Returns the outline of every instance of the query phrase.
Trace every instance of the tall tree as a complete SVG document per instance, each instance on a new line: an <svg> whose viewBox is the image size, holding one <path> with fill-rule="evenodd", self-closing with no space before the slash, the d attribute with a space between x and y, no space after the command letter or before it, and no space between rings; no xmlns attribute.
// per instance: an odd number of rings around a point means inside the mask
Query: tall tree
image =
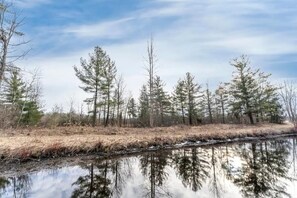
<svg viewBox="0 0 297 198"><path fill-rule="evenodd" d="M261 121L259 120L264 121L268 119L271 122L279 122L279 117L281 113L280 108L281 110L281 105L280 107L278 92L277 92L279 88L273 85L269 82L269 78L272 74L266 74L260 71L257 77L257 82L258 88L254 98L255 106L256 121L258 122Z"/></svg>
<svg viewBox="0 0 297 198"><path fill-rule="evenodd" d="M233 73L233 77L232 81L230 85L230 93L232 96L234 100L231 105L232 105L234 111L240 112L247 115L249 118L251 124L255 124L254 123L253 113L255 112L255 108L254 97L258 90L257 82L255 78L258 74L260 70L255 70L254 72L250 66L250 62L247 56L243 55L241 57L234 59L231 63L232 66L235 67L235 71Z"/></svg>
<svg viewBox="0 0 297 198"><path fill-rule="evenodd" d="M22 40L24 33L19 30L22 24L23 20L22 18L19 18L19 14L15 10L11 3L6 2L5 0L1 0L0 3L0 59L0 86L4 78L4 74L6 71L7 67L12 66L12 63L25 55L28 52L18 52L18 50L22 48L20 46L25 44L28 42Z"/></svg>
<svg viewBox="0 0 297 198"><path fill-rule="evenodd" d="M143 126L149 126L149 95L147 89L148 88L144 85L143 85L140 93L139 102L139 116L138 116L140 124Z"/></svg>
<svg viewBox="0 0 297 198"><path fill-rule="evenodd" d="M181 112L182 119L182 123L185 124L185 115L186 103L187 95L185 87L185 81L180 79L177 83L177 84L174 89L173 97L174 99L174 103L176 104L177 108L177 110Z"/></svg>
<svg viewBox="0 0 297 198"><path fill-rule="evenodd" d="M148 80L149 103L149 126L152 127L154 126L154 85L156 61L157 60L155 52L153 37L151 37L150 40L147 45L147 52L148 60L147 58L148 65L146 69L148 73L149 81Z"/></svg>
<svg viewBox="0 0 297 198"><path fill-rule="evenodd" d="M193 125L194 124L194 120L195 118L198 119L198 114L197 110L198 106L198 102L197 100L201 97L200 92L201 86L194 82L195 77L191 74L188 72L186 75L184 82L185 82L185 88L187 95L187 108L189 123L189 125Z"/></svg>
<svg viewBox="0 0 297 198"><path fill-rule="evenodd" d="M213 123L213 113L212 115L213 109L213 95L209 89L208 85L207 83L206 96L207 110L210 123Z"/></svg>
<svg viewBox="0 0 297 198"><path fill-rule="evenodd" d="M128 110L128 114L130 121L133 121L137 116L136 102L135 102L134 98L131 98L129 101L127 106Z"/></svg>
<svg viewBox="0 0 297 198"><path fill-rule="evenodd" d="M154 83L154 90L155 108L156 116L157 120L159 120L159 124L164 125L164 120L165 114L169 112L170 110L170 101L169 96L164 90L165 83L161 80L159 76L156 76ZM157 122L158 124L158 121L156 121Z"/></svg>
<svg viewBox="0 0 297 198"><path fill-rule="evenodd" d="M83 85L83 86L79 87L85 91L85 92L93 94L92 98L89 98L85 101L92 102L93 102L93 111L92 122L93 128L96 124L97 110L98 102L100 91L100 89L102 85L102 79L103 73L105 68L108 68L109 63L110 65L110 60L105 51L99 47L97 46L94 50L94 54L89 54L89 61L85 60L86 59L81 58L81 69L77 68L79 67L74 66L74 68L76 75Z"/></svg>
<svg viewBox="0 0 297 198"><path fill-rule="evenodd" d="M121 126L122 114L122 107L124 104L124 89L125 91L124 81L122 76L120 76L116 79L115 88L115 103L116 107L117 123L118 126Z"/></svg>
<svg viewBox="0 0 297 198"><path fill-rule="evenodd" d="M297 128L297 87L295 83L293 82L284 82L280 91L280 96L286 112L287 116L292 123L294 124L295 128Z"/></svg>
<svg viewBox="0 0 297 198"><path fill-rule="evenodd" d="M112 104L111 96L112 90L114 87L114 83L116 75L117 70L115 64L115 62L111 61L109 57L107 55L107 63L104 68L103 66L102 82L101 86L103 98L104 96L106 99L106 109L107 107L106 113L106 117L105 121L104 126L107 126L109 123L110 112L111 102Z"/></svg>
<svg viewBox="0 0 297 198"><path fill-rule="evenodd" d="M216 100L218 104L219 109L220 107L220 112L222 117L222 121L225 125L226 120L225 119L226 104L228 100L228 96L227 92L226 87L225 85L221 83L218 88L217 88L215 92L216 96Z"/></svg>

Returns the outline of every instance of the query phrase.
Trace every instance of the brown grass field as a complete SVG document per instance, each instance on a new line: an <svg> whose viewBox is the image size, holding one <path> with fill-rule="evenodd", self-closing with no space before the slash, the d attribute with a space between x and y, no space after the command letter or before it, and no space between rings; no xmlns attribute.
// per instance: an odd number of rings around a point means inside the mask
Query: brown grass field
<svg viewBox="0 0 297 198"><path fill-rule="evenodd" d="M225 139L252 137L264 137L268 135L278 135L282 134L293 133L293 125L289 124L284 124L280 125L274 124L267 124L251 126L249 125L230 125L216 124L214 125L207 125L191 127L187 126L164 127L154 128L121 128L111 127L106 128L98 127L94 128L88 127L61 127L50 129L41 128L27 129L12 129L0 130L0 161L12 161L10 160L27 161L31 159L51 158L63 156L74 156L79 154L102 153L109 155L122 151L124 154L127 150L135 149L144 150L152 146L157 146L172 145L188 141L226 140Z"/></svg>

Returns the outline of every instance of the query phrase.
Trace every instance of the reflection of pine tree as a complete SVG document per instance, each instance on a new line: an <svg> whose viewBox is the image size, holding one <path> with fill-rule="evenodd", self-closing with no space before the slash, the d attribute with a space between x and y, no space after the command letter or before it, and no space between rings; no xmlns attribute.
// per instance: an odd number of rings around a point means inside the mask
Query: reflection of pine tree
<svg viewBox="0 0 297 198"><path fill-rule="evenodd" d="M27 197L26 195L31 188L32 182L29 176L27 175L23 175L19 176L6 178L0 177L0 191L1 192L1 191L5 192L6 188L11 187L13 192L13 197ZM1 193L0 196L1 198Z"/></svg>
<svg viewBox="0 0 297 198"><path fill-rule="evenodd" d="M22 175L20 176L9 178L10 179L13 186L14 196L15 197L26 197L26 195L30 189L32 184L30 177L27 175Z"/></svg>
<svg viewBox="0 0 297 198"><path fill-rule="evenodd" d="M209 175L208 173L210 168L209 162L207 161L208 157L208 155L206 151L200 148L193 148L189 153L188 151L184 150L175 154L174 163L179 176L182 181L182 182L185 187L189 186L195 192L201 189L203 183Z"/></svg>
<svg viewBox="0 0 297 198"><path fill-rule="evenodd" d="M10 181L7 179L3 177L0 177L0 198L1 196L1 191L4 191L5 193L5 189L10 185Z"/></svg>
<svg viewBox="0 0 297 198"><path fill-rule="evenodd" d="M149 192L144 195L145 197L149 197L153 198L158 197L170 196L170 194L163 188L162 187L167 179L168 175L168 173L166 173L165 168L168 163L168 158L170 153L163 151L162 152L150 153L145 154L141 157L140 161L141 167L142 172L145 177L149 178L149 185L150 187Z"/></svg>
<svg viewBox="0 0 297 198"><path fill-rule="evenodd" d="M127 180L127 178L131 177L132 173L131 172L132 168L130 167L131 163L130 164L131 159L118 159L114 160L111 160L111 170L113 175L112 182L112 191L113 197L121 197L123 188L124 187Z"/></svg>
<svg viewBox="0 0 297 198"><path fill-rule="evenodd" d="M274 197L289 196L286 192L286 184L281 179L290 179L287 174L289 167L287 158L288 158L290 146L290 141L279 140L279 141L259 143L251 143L248 147L243 147L240 154L241 154L243 162L242 167L234 177L234 183L240 187L242 192L245 197Z"/></svg>
<svg viewBox="0 0 297 198"><path fill-rule="evenodd" d="M215 151L221 151L219 150L218 150L213 147L211 149L211 165L210 184L210 188L213 193L213 197L221 197L222 189L220 181L219 183L219 178L223 177L222 176L218 176L218 153Z"/></svg>
<svg viewBox="0 0 297 198"><path fill-rule="evenodd" d="M225 174L225 176L228 180L232 180L232 174L234 170L233 170L234 168L231 161L233 155L231 154L233 154L232 149L230 153L230 147L228 146L226 146L225 149L225 151L221 153L223 154L222 159L221 167Z"/></svg>
<svg viewBox="0 0 297 198"><path fill-rule="evenodd" d="M111 191L109 186L111 183L110 179L107 178L108 169L109 167L109 163L108 161L104 161L103 163L96 164L96 166L98 173L94 171L93 163L91 166L88 174L84 176L79 177L77 181L72 184L78 186L73 192L71 197L75 198L77 197L82 198L91 197L89 198L95 197L99 197L97 198L104 197L110 197L111 195Z"/></svg>
<svg viewBox="0 0 297 198"><path fill-rule="evenodd" d="M295 138L292 139L292 145L293 143L292 148L292 161L293 169L292 167L293 171L293 175L296 179L297 174L296 171L296 164L297 150L296 151L297 143L297 139Z"/></svg>

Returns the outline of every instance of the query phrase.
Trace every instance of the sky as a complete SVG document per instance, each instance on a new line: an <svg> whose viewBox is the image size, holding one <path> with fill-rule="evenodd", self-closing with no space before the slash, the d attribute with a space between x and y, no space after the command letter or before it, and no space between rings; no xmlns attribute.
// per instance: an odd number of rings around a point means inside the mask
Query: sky
<svg viewBox="0 0 297 198"><path fill-rule="evenodd" d="M166 84L166 90L171 91L179 78L183 78L186 72L191 72L198 83L204 85L209 82L210 87L214 88L221 82L230 81L233 69L229 64L232 59L244 54L249 56L253 67L272 74L271 81L280 82L286 79L294 79L297 74L297 5L296 0L285 0L281 1L269 0L149 0L90 0L86 1L76 0L59 1L55 0L12 0L16 8L25 19L22 29L29 43L30 53L23 59L18 61L18 65L28 70L39 68L42 75L41 81L43 89L44 110L49 111L55 104L60 105L67 109L72 99L78 107L87 96L79 87L80 83L74 74L73 65L80 66L80 57L87 58L96 45L102 47L116 63L118 74L124 77L126 88L126 92L137 98L141 87L146 81L146 45L151 35L153 35L157 58L157 73Z"/></svg>

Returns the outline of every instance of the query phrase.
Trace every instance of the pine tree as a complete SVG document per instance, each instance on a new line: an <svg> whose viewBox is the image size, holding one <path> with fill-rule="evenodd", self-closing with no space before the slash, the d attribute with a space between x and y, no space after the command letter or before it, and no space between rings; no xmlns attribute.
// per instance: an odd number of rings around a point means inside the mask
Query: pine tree
<svg viewBox="0 0 297 198"><path fill-rule="evenodd" d="M169 96L164 90L165 83L161 80L159 76L156 76L155 80L154 81L154 100L155 112L157 120L159 120L161 125L163 126L164 124L164 118L166 114L170 111L170 105L171 107ZM160 120L159 118L160 116Z"/></svg>
<svg viewBox="0 0 297 198"><path fill-rule="evenodd" d="M139 122L144 126L149 126L149 96L147 88L145 85L143 85L140 93L139 102L139 114L138 119L139 117Z"/></svg>
<svg viewBox="0 0 297 198"><path fill-rule="evenodd" d="M26 95L26 85L24 81L23 82L22 77L18 68L15 68L11 70L9 78L5 78L4 81L5 82L4 89L4 102L13 105L19 106L21 101L22 101L25 99Z"/></svg>
<svg viewBox="0 0 297 198"><path fill-rule="evenodd" d="M37 125L40 120L42 116L43 115L41 110L37 103L38 102L32 101L24 101L23 104L23 110L22 115L20 121L21 124L30 125Z"/></svg>
<svg viewBox="0 0 297 198"><path fill-rule="evenodd" d="M218 108L220 109L220 113L222 117L222 123L226 124L225 113L227 108L228 94L227 89L226 91L226 86L221 83L215 92L216 96L215 95L216 100L215 98Z"/></svg>
<svg viewBox="0 0 297 198"><path fill-rule="evenodd" d="M127 114L128 112L129 119L130 121L135 119L137 116L137 112L135 99L133 98L131 98L128 103L127 107L128 111Z"/></svg>
<svg viewBox="0 0 297 198"><path fill-rule="evenodd" d="M25 83L21 74L19 68L15 67L10 72L10 77L5 79L4 92L4 102L11 106L14 110L16 114L15 116L15 126L18 126L19 124L30 125L36 125L40 120L42 116L42 111L40 110L39 99L40 94L39 93L39 86L37 81L34 85L34 78L31 83Z"/></svg>
<svg viewBox="0 0 297 198"><path fill-rule="evenodd" d="M187 108L189 123L189 125L193 125L195 119L198 119L198 110L199 112L198 105L198 99L201 98L200 92L201 86L194 82L194 78L196 78L188 72L186 75L184 82L185 82L185 89L187 96L187 100L186 98L187 104Z"/></svg>
<svg viewBox="0 0 297 198"><path fill-rule="evenodd" d="M269 81L269 76L270 78L271 74L264 74L263 72L259 72L257 78L257 82L258 88L254 98L255 106L256 121L259 122L268 119L271 121L273 120L272 117L275 116L277 117L280 112L279 111L281 108L279 102L278 95L277 91L279 91L277 87L272 85Z"/></svg>
<svg viewBox="0 0 297 198"><path fill-rule="evenodd" d="M114 62L110 60L110 59L107 55L107 63L104 68L103 66L102 81L101 86L100 88L102 92L103 97L106 99L106 117L105 121L104 126L106 126L109 124L110 110L111 105L113 102L111 96L112 90L114 87L114 83L116 75L117 70Z"/></svg>
<svg viewBox="0 0 297 198"><path fill-rule="evenodd" d="M182 123L185 124L185 115L186 103L187 95L185 87L185 81L183 80L179 80L177 83L177 84L174 89L173 98L174 103L176 107L176 110L180 112L182 117Z"/></svg>
<svg viewBox="0 0 297 198"><path fill-rule="evenodd" d="M83 86L79 87L85 91L85 92L93 94L92 98L89 98L84 101L91 103L90 102L94 103L93 104L93 108L92 125L94 126L96 125L97 113L98 101L99 99L100 89L102 85L102 77L104 70L104 68L107 68L110 63L110 60L105 51L104 51L99 47L95 47L94 52L93 54L89 54L89 61L85 60L86 59L81 58L81 69L77 68L79 67L74 66L74 68L76 75L83 85Z"/></svg>
<svg viewBox="0 0 297 198"><path fill-rule="evenodd" d="M230 84L230 93L233 98L232 104L233 112L246 114L249 118L251 124L255 124L254 123L253 113L255 112L255 101L254 99L255 95L258 91L257 80L256 82L255 76L257 76L260 70L255 70L254 72L250 66L249 67L250 63L248 57L243 55L239 58L234 59L231 63L232 66L235 67L235 71L233 73L233 78L231 83Z"/></svg>
<svg viewBox="0 0 297 198"><path fill-rule="evenodd" d="M214 106L213 95L209 89L208 85L207 83L207 88L205 94L206 97L207 111L210 123L213 123L213 108Z"/></svg>

